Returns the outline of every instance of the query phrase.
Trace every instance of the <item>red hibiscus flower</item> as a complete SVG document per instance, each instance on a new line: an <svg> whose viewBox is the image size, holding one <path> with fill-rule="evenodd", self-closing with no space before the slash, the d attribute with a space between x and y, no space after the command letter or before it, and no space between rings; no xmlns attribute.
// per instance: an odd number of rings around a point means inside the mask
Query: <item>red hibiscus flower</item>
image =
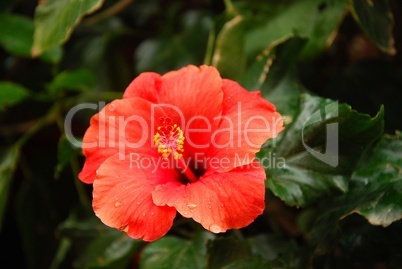
<svg viewBox="0 0 402 269"><path fill-rule="evenodd" d="M265 171L259 162L255 160L255 154L267 139L275 137L283 128L283 123L273 104L262 98L259 92L248 92L235 82L227 79L222 79L215 67L203 66L188 66L176 71L168 72L162 76L156 73L141 73L127 88L122 99L113 101L91 118L90 126L83 137L83 150L86 160L79 177L84 183L93 183L93 208L96 215L107 225L127 232L129 236L147 241L153 241L165 235L171 227L177 211L185 218L192 218L206 229L216 233L224 232L228 229L242 228L250 224L265 208Z"/></svg>

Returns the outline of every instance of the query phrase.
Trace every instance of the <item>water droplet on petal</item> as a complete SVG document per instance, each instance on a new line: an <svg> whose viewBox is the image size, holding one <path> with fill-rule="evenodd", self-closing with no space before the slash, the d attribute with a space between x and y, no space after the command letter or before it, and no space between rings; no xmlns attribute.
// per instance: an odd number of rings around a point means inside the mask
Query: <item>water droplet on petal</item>
<svg viewBox="0 0 402 269"><path fill-rule="evenodd" d="M190 209L194 209L199 205L191 202L190 201L187 205L188 208Z"/></svg>
<svg viewBox="0 0 402 269"><path fill-rule="evenodd" d="M140 205L140 202L136 202L137 205Z"/></svg>
<svg viewBox="0 0 402 269"><path fill-rule="evenodd" d="M128 231L128 224L124 224L126 225L122 225L122 226L118 228L118 230L126 232Z"/></svg>
<svg viewBox="0 0 402 269"><path fill-rule="evenodd" d="M120 202L116 202L114 206L117 208L121 206L122 204Z"/></svg>
<svg viewBox="0 0 402 269"><path fill-rule="evenodd" d="M219 205L222 207L224 207L224 205L222 204Z"/></svg>
<svg viewBox="0 0 402 269"><path fill-rule="evenodd" d="M142 216L145 217L146 215L146 213L143 213Z"/></svg>
<svg viewBox="0 0 402 269"><path fill-rule="evenodd" d="M108 107L110 112L111 110L113 112L116 108L115 104L111 103Z"/></svg>
<svg viewBox="0 0 402 269"><path fill-rule="evenodd" d="M210 228L209 228L211 232L216 233L220 233L221 232L221 228L219 226L215 225L211 225Z"/></svg>

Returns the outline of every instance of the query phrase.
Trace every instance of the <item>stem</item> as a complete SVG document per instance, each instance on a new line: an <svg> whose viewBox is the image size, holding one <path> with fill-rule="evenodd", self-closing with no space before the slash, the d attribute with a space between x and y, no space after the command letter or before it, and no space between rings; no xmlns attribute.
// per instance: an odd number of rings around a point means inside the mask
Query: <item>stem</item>
<svg viewBox="0 0 402 269"><path fill-rule="evenodd" d="M181 169L182 169L182 173L184 173L189 181L192 183L196 182L197 180L197 178L191 170L187 165L183 159L184 158L180 158L178 161L178 163Z"/></svg>
<svg viewBox="0 0 402 269"><path fill-rule="evenodd" d="M80 171L80 166L79 164L76 156L75 156L70 160L70 164L71 168L74 178L74 182L79 199L81 203L84 207L89 207L92 205L91 204L87 196L84 186L81 182L78 177L78 175ZM57 121L57 124L61 133L63 134L65 133L63 121L59 118Z"/></svg>
<svg viewBox="0 0 402 269"><path fill-rule="evenodd" d="M59 104L56 103L55 105L51 107L46 115L40 119L18 140L16 144L21 147L22 146L34 135L42 128L47 125L55 122L59 117L60 113L60 109Z"/></svg>
<svg viewBox="0 0 402 269"><path fill-rule="evenodd" d="M209 33L207 44L207 48L206 53L204 57L204 64L209 65L213 64L212 63L212 60L214 48L215 43L216 39L215 34L215 29L212 27Z"/></svg>
<svg viewBox="0 0 402 269"><path fill-rule="evenodd" d="M84 186L78 177L78 174L80 170L79 165L77 158L73 158L70 162L72 171L73 171L74 177L74 181L77 193L80 201L83 206L89 208L91 207L91 203L89 200L85 190Z"/></svg>
<svg viewBox="0 0 402 269"><path fill-rule="evenodd" d="M117 14L122 11L134 1L132 0L121 0L109 8L98 14L91 17L87 19L84 23L88 25L93 25L100 21Z"/></svg>
<svg viewBox="0 0 402 269"><path fill-rule="evenodd" d="M231 0L224 0L225 8L226 6L226 11L227 13L232 15L236 15L237 13L236 9L235 9Z"/></svg>

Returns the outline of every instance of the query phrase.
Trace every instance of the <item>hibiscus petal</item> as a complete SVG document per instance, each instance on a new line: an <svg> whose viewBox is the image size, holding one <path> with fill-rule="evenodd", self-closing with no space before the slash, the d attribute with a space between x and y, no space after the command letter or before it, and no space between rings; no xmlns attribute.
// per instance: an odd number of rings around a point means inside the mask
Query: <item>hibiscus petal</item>
<svg viewBox="0 0 402 269"><path fill-rule="evenodd" d="M197 182L184 185L176 182L172 182L158 186L152 194L153 201L157 205L163 206L168 205L176 208L179 213L185 217L192 218L199 223L205 228L215 233L224 232L228 229L242 228L253 222L258 215L262 214L265 207L265 188L264 181L266 177L264 170L258 162L254 162L251 164L237 168L229 172L223 173L215 173L208 176L201 177Z"/></svg>
<svg viewBox="0 0 402 269"><path fill-rule="evenodd" d="M159 88L160 90L161 77L159 74L152 72L146 72L142 73L138 76L131 82L127 88L124 93L123 98L128 98L139 97L147 100L153 103L157 103Z"/></svg>
<svg viewBox="0 0 402 269"><path fill-rule="evenodd" d="M237 83L230 80L224 79L222 88L224 94L222 116L219 127L211 137L212 143L211 147L207 153L209 160L221 165L215 165L207 164L207 169L206 173L222 172L229 171L235 167L247 164L254 161L255 153L259 151L262 145L266 140L276 137L279 132L283 130L283 121L280 114L276 111L274 105L261 97L260 92L248 92Z"/></svg>
<svg viewBox="0 0 402 269"><path fill-rule="evenodd" d="M197 153L204 153L209 147L211 133L217 128L219 122L214 120L214 118L221 115L223 93L221 88L222 84L222 80L216 68L207 66L198 67L190 65L176 71L171 71L162 76L162 80L159 101L161 106L167 103L166 108L176 109L179 117L176 115L172 117L172 121L183 127L185 133L186 141L184 147L185 150L184 155L190 154L194 156Z"/></svg>
<svg viewBox="0 0 402 269"><path fill-rule="evenodd" d="M153 202L151 193L157 185L171 181L174 181L177 176L176 172L172 169L161 169L157 162L163 160L159 157L152 156L153 152L148 152L144 151L138 156L133 157L128 155L120 161L118 154L117 154L103 162L97 171L97 176L93 186L93 208L97 216L101 219L103 223L111 227L126 231L129 236L137 239L141 238L146 241L153 241L165 235L171 227L176 213L176 209L166 206L156 206Z"/></svg>
<svg viewBox="0 0 402 269"><path fill-rule="evenodd" d="M153 136L151 133L152 127L155 131L155 118L159 117L160 110L152 110L150 102L140 98L129 98L131 99L116 100L104 107L101 112L94 115L91 119L90 126L85 133L82 146L84 155L87 157L83 168L78 177L85 183L92 183L95 178L96 169L101 165L103 161L117 153L119 153L124 156L128 152L132 152L142 147L153 148Z"/></svg>

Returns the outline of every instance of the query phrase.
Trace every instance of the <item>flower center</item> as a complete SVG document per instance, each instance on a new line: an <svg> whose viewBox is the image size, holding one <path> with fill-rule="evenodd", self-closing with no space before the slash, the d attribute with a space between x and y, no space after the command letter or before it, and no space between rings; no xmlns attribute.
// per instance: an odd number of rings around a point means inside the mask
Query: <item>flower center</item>
<svg viewBox="0 0 402 269"><path fill-rule="evenodd" d="M161 126L158 126L156 134L154 136L154 143L158 148L158 152L162 154L163 159L167 160L170 155L173 154L174 159L179 160L183 155L183 150L184 152L183 146L185 138L181 129L177 124L170 125L171 119L169 118L160 118Z"/></svg>
<svg viewBox="0 0 402 269"><path fill-rule="evenodd" d="M170 118L161 117L159 120L161 125L157 127L157 131L154 137L154 142L158 149L158 153L161 154L163 159L167 161L170 156L172 155L174 159L175 159L183 174L185 175L189 182L193 182L197 181L197 178L191 170L183 159L184 145L183 147L185 138L181 129L177 124L172 124Z"/></svg>

